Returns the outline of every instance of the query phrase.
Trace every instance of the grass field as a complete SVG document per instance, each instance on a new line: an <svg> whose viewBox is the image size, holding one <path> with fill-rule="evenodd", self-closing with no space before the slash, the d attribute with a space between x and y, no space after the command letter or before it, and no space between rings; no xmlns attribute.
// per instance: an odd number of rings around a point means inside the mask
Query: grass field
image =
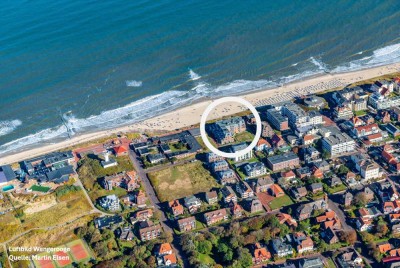
<svg viewBox="0 0 400 268"><path fill-rule="evenodd" d="M161 202L172 200L201 192L209 191L211 188L219 186L215 179L211 176L210 172L203 167L201 162L194 162L183 165L171 167L158 171L150 173L148 175L151 182L156 191L157 195Z"/></svg>
<svg viewBox="0 0 400 268"><path fill-rule="evenodd" d="M269 205L272 210L276 209L293 204L293 203L289 196L285 195L284 196L276 198L272 201L269 204Z"/></svg>
<svg viewBox="0 0 400 268"><path fill-rule="evenodd" d="M46 187L37 185L33 185L30 189L30 190L40 192L46 193L47 192L51 189L50 187Z"/></svg>
<svg viewBox="0 0 400 268"><path fill-rule="evenodd" d="M244 131L244 132L236 134L235 133L234 140L237 142L251 142L254 138L254 134L251 133L247 131Z"/></svg>

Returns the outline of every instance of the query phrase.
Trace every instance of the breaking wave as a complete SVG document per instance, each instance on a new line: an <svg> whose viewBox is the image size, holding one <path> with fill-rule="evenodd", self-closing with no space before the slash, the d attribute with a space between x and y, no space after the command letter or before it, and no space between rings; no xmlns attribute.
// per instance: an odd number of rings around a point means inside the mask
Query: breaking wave
<svg viewBox="0 0 400 268"><path fill-rule="evenodd" d="M19 120L12 120L10 121L0 121L0 136L6 135L12 133L18 126L22 125L22 122Z"/></svg>
<svg viewBox="0 0 400 268"><path fill-rule="evenodd" d="M129 87L141 87L143 83L142 81L131 80L127 80L126 82L126 86Z"/></svg>
<svg viewBox="0 0 400 268"><path fill-rule="evenodd" d="M189 69L189 75L190 79L194 81L200 79L201 77L200 75L196 73L191 69Z"/></svg>

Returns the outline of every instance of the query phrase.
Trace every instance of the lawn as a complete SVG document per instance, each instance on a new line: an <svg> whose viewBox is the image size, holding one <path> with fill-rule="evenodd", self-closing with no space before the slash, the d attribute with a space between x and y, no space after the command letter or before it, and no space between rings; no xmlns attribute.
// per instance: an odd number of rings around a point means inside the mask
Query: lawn
<svg viewBox="0 0 400 268"><path fill-rule="evenodd" d="M342 191L346 190L347 187L343 184L340 184L334 187L330 187L328 186L323 188L329 193L327 194L332 194Z"/></svg>
<svg viewBox="0 0 400 268"><path fill-rule="evenodd" d="M244 132L236 134L235 134L234 138L236 142L251 142L254 138L254 134L251 133L247 131L244 131Z"/></svg>
<svg viewBox="0 0 400 268"><path fill-rule="evenodd" d="M362 116L366 114L366 111L362 111L364 110L360 111L356 111L353 113L357 116Z"/></svg>
<svg viewBox="0 0 400 268"><path fill-rule="evenodd" d="M284 195L284 196L276 198L272 201L269 204L269 205L272 210L284 207L293 204L293 202L289 196L288 195Z"/></svg>
<svg viewBox="0 0 400 268"><path fill-rule="evenodd" d="M209 265L213 265L215 262L209 255L205 254L199 253L198 258L201 262L201 263Z"/></svg>
<svg viewBox="0 0 400 268"><path fill-rule="evenodd" d="M204 168L201 162L194 162L187 164L171 167L158 171L149 173L148 176L161 202L169 201L187 196L201 192L209 191L212 187L218 187L219 185L211 175L209 171Z"/></svg>
<svg viewBox="0 0 400 268"><path fill-rule="evenodd" d="M47 192L51 189L50 187L46 187L37 185L33 185L30 189L30 190L40 192L46 193Z"/></svg>

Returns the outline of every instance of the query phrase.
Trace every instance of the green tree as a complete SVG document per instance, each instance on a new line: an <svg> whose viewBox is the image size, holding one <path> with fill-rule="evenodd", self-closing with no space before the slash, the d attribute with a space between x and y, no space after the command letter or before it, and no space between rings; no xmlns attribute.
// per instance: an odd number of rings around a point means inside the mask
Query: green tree
<svg viewBox="0 0 400 268"><path fill-rule="evenodd" d="M212 247L213 247L211 242L207 240L203 240L205 241L200 241L198 244L197 248L200 253L206 254L210 254L210 253L212 249Z"/></svg>

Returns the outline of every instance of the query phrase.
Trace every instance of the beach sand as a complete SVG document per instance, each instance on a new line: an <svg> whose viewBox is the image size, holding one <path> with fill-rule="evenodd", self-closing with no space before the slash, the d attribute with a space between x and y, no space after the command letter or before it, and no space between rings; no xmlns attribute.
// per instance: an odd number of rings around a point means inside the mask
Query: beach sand
<svg viewBox="0 0 400 268"><path fill-rule="evenodd" d="M172 112L146 120L142 122L109 130L79 135L67 140L53 144L47 145L5 156L0 159L0 165L13 163L36 156L70 147L78 144L105 137L117 133L153 131L161 130L168 131L190 126L199 123L202 114L205 109L213 100L208 100L184 107ZM351 72L334 74L326 74L295 82L273 89L261 90L251 94L241 95L241 97L258 106L289 100L296 96L306 95L345 86L353 83L396 72L400 72L400 63ZM233 103L227 105L219 106L209 115L209 120L237 113L243 111L243 107Z"/></svg>

